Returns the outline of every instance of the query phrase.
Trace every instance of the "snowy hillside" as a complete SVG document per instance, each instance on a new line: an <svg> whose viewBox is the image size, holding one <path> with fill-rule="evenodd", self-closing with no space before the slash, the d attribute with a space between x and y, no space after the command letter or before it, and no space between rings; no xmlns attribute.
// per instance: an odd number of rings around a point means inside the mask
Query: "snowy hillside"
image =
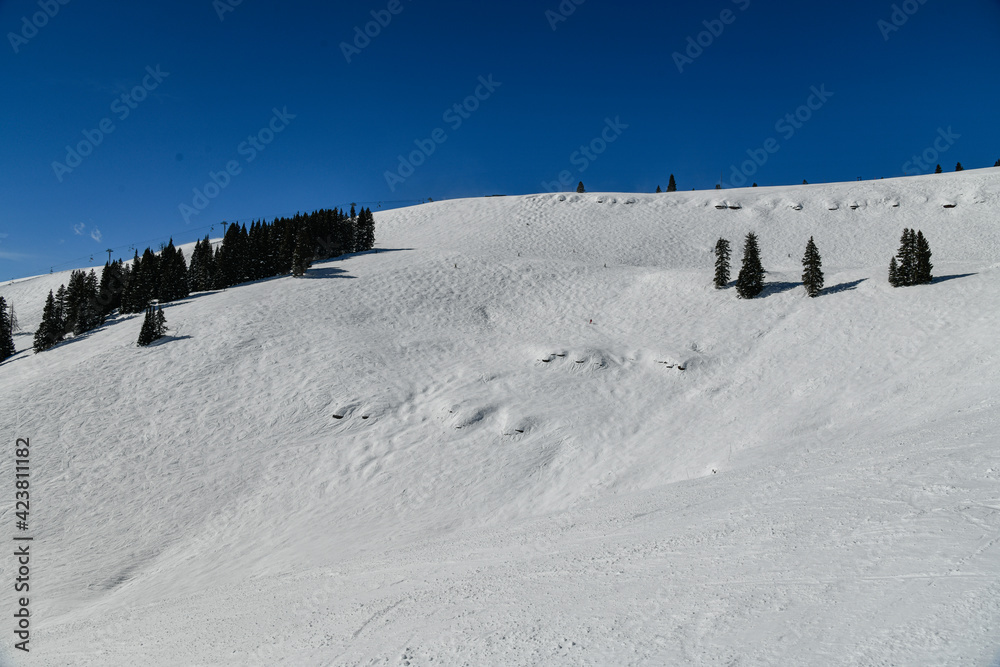
<svg viewBox="0 0 1000 667"><path fill-rule="evenodd" d="M1000 168L885 181L665 194L549 194L441 202L376 214L378 251L317 264L302 279L280 278L198 295L164 308L172 336L146 349L134 347L141 319L132 315L38 356L29 351L45 295L69 277L58 273L2 285L0 295L15 301L26 334L15 338L20 353L0 367L0 416L9 438L30 437L32 446L33 626L31 660L13 655L8 635L0 662L37 665L805 665L999 665L1000 657L1000 358ZM713 248L720 235L732 242L736 269L746 232L757 232L769 284L761 298L746 302L712 287ZM922 230L934 252L935 284L893 290L885 275L904 226ZM807 299L800 284L802 252L811 235L822 254L827 290L818 299ZM0 580L13 581L14 559L0 557ZM13 481L12 456L0 459L0 477ZM13 494L0 509L13 533Z"/></svg>

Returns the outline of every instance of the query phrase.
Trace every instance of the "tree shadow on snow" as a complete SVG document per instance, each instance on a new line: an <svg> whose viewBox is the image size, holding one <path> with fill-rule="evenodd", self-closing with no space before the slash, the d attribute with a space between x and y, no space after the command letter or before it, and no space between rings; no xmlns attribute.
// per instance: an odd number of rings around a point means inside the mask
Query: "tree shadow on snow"
<svg viewBox="0 0 1000 667"><path fill-rule="evenodd" d="M348 274L345 270L335 267L323 267L319 268L311 268L301 277L305 279L328 279L332 278L351 279L356 279L356 277Z"/></svg>
<svg viewBox="0 0 1000 667"><path fill-rule="evenodd" d="M828 295L848 291L855 290L859 285L867 280L866 278L858 280L842 283L823 290L821 294Z"/></svg>
<svg viewBox="0 0 1000 667"><path fill-rule="evenodd" d="M150 343L147 347L151 348L160 346L170 342L176 341L189 340L193 338L187 335L181 336L175 336L165 335L160 338Z"/></svg>
<svg viewBox="0 0 1000 667"><path fill-rule="evenodd" d="M957 274L953 275L936 277L932 279L932 284L935 284L951 280L969 277L977 275L976 273L969 273L967 274Z"/></svg>
<svg viewBox="0 0 1000 667"><path fill-rule="evenodd" d="M760 295L760 298L765 298L772 295L783 293L802 286L802 282L773 282L769 283L765 283L764 287Z"/></svg>

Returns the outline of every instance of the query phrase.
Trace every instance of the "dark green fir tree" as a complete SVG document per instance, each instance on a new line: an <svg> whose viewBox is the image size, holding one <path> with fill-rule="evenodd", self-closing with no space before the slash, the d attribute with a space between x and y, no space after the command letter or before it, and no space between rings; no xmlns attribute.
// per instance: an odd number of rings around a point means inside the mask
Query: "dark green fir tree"
<svg viewBox="0 0 1000 667"><path fill-rule="evenodd" d="M720 237L715 247L715 271L714 284L716 289L723 289L728 285L730 278L730 259L731 253L729 241Z"/></svg>
<svg viewBox="0 0 1000 667"><path fill-rule="evenodd" d="M929 245L921 231L918 230L915 241L915 253L914 284L918 285L923 284L929 284L933 281L931 257L932 255Z"/></svg>
<svg viewBox="0 0 1000 667"><path fill-rule="evenodd" d="M897 254L897 279L899 286L911 286L915 284L916 266L916 235L913 229L905 228L900 240L900 245Z"/></svg>
<svg viewBox="0 0 1000 667"><path fill-rule="evenodd" d="M893 288L902 286L901 282L900 282L898 266L895 255L891 259L889 267L888 278L889 283Z"/></svg>
<svg viewBox="0 0 1000 667"><path fill-rule="evenodd" d="M584 184L580 181L577 188L577 193L586 193L585 189Z"/></svg>
<svg viewBox="0 0 1000 667"><path fill-rule="evenodd" d="M736 282L737 294L741 299L753 299L763 291L765 272L761 264L759 248L756 235L751 232L746 236L742 265Z"/></svg>
<svg viewBox="0 0 1000 667"><path fill-rule="evenodd" d="M63 339L63 335L62 324L57 316L55 300L51 289L43 309L42 320L34 336L33 349L35 353L46 351L54 346Z"/></svg>
<svg viewBox="0 0 1000 667"><path fill-rule="evenodd" d="M803 269L802 280L809 297L817 297L821 292L824 285L824 278L821 267L821 258L816 245L812 237L809 238L803 259Z"/></svg>
<svg viewBox="0 0 1000 667"><path fill-rule="evenodd" d="M675 178L672 173L669 178L668 189L667 187L667 192L675 192L677 189Z"/></svg>
<svg viewBox="0 0 1000 667"><path fill-rule="evenodd" d="M658 185L656 189L656 193L658 194L662 193L662 190L660 186Z"/></svg>
<svg viewBox="0 0 1000 667"><path fill-rule="evenodd" d="M964 168L961 163L962 162L958 162L956 165L955 171L958 172L962 171L965 169Z"/></svg>
<svg viewBox="0 0 1000 667"><path fill-rule="evenodd" d="M166 335L167 329L165 316L163 312L162 306L158 306L156 311L155 322L155 332L156 338L160 338Z"/></svg>
<svg viewBox="0 0 1000 667"><path fill-rule="evenodd" d="M158 338L157 331L158 333L156 310L152 305L148 305L145 310L145 314L143 322L137 342L137 345L141 347L147 346Z"/></svg>
<svg viewBox="0 0 1000 667"><path fill-rule="evenodd" d="M5 299L0 296L0 363L14 355L15 351L15 346L13 340L13 326Z"/></svg>
<svg viewBox="0 0 1000 667"><path fill-rule="evenodd" d="M943 173L943 170L940 164L939 163L936 167L934 174L939 174Z"/></svg>
<svg viewBox="0 0 1000 667"><path fill-rule="evenodd" d="M65 334L69 333L70 328L67 325L67 291L65 285L60 285L55 293L54 302L53 325L58 331L61 339Z"/></svg>

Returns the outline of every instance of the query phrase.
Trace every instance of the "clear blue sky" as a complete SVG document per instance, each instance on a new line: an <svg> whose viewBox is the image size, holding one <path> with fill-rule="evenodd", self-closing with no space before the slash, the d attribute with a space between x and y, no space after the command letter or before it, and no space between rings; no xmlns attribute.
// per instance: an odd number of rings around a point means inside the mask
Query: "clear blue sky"
<svg viewBox="0 0 1000 667"><path fill-rule="evenodd" d="M899 2L845 0L833 3L766 3L761 0L611 3L606 0L560 1L481 3L409 0L358 2L210 0L132 3L69 0L0 0L2 176L0 180L0 280L105 260L110 247L121 257L172 237L178 242L193 241L219 222L277 216L359 201L377 210L420 200L545 191L566 171L572 189L580 179L590 191L653 191L675 173L679 189L711 189L721 179L733 186L750 150L762 160L747 181L767 185L890 177L925 172L911 157L944 148L938 160L945 169L991 167L999 157L1000 4L995 0ZM358 50L343 53L375 11L386 24ZM413 172L399 161L420 149ZM199 199L213 172L219 184Z"/></svg>

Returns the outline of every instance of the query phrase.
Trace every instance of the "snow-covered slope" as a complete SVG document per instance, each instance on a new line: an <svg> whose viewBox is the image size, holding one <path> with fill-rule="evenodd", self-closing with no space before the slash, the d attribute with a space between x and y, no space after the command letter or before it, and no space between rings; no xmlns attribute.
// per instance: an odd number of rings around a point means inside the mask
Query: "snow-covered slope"
<svg viewBox="0 0 1000 667"><path fill-rule="evenodd" d="M995 413L1000 376L1000 169L871 182L668 194L559 194L443 202L376 214L379 251L316 265L304 279L280 278L197 296L164 308L173 337L148 349L135 348L140 319L126 318L39 356L24 352L0 367L0 422L32 442L33 599L32 665L843 664L992 664L1000 655L1000 422ZM737 264L745 232L757 232L770 285L761 299L743 301L711 287L713 247L721 234L732 241ZM884 277L903 227L919 227L930 240L938 280L929 286L893 290ZM45 276L0 287L33 331L46 293L67 277ZM799 283L800 258L811 235L823 254L827 292L808 300ZM0 558L0 581L12 581L13 558ZM11 455L0 461L0 478L13 480ZM0 511L13 532L13 498Z"/></svg>

